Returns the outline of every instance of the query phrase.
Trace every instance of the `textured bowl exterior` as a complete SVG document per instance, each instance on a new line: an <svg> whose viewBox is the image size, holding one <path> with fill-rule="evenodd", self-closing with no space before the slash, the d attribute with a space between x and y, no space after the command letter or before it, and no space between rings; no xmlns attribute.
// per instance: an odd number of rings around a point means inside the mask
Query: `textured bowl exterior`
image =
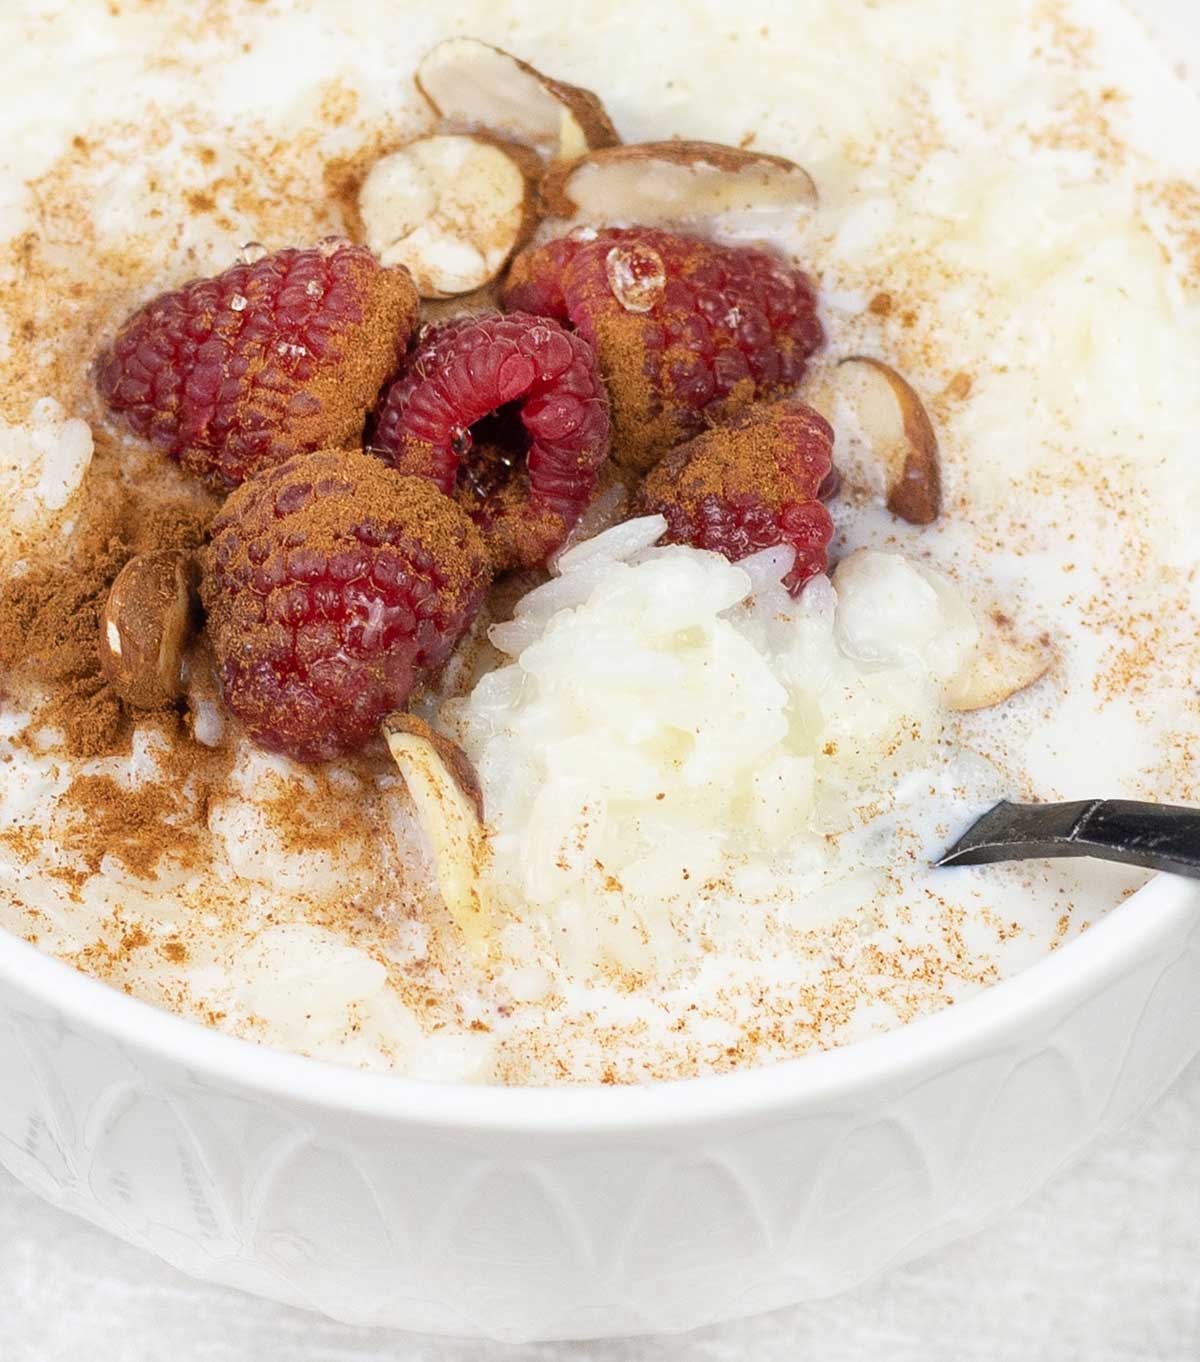
<svg viewBox="0 0 1200 1362"><path fill-rule="evenodd" d="M108 990L10 938L0 937L0 1163L49 1200L164 1258L186 1272L355 1322L513 1341L674 1331L838 1292L984 1224L1157 1097L1200 1048L1200 886L1163 876L1079 939L1018 977L938 1016L860 1045L758 1071L639 1089L510 1090L427 1084L343 1070L221 1037Z"/></svg>

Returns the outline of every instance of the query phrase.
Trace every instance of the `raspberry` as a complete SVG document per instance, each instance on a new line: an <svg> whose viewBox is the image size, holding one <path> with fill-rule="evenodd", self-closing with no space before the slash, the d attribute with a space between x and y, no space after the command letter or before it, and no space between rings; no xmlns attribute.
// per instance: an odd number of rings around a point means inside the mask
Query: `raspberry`
<svg viewBox="0 0 1200 1362"><path fill-rule="evenodd" d="M220 489L231 488L258 471L300 452L360 442L367 412L398 363L416 321L419 300L404 269L383 269L365 248L335 241L315 248L283 250L155 298L133 314L97 361L96 382L103 399L141 436Z"/></svg>
<svg viewBox="0 0 1200 1362"><path fill-rule="evenodd" d="M386 455L400 471L430 477L444 493L455 496L480 527L496 571L541 565L560 545L592 496L609 446L609 407L592 348L583 338L542 317L493 313L456 319L431 328L409 356L404 370L388 390L376 420L372 448Z"/></svg>
<svg viewBox="0 0 1200 1362"><path fill-rule="evenodd" d="M668 519L667 540L719 552L734 562L766 547L785 543L796 548L796 560L784 583L796 595L807 580L827 568L826 550L833 533L833 522L819 498L832 472L833 429L818 413L797 400L786 400L753 406L669 453L647 477L636 498L640 514L661 513Z"/></svg>
<svg viewBox="0 0 1200 1362"><path fill-rule="evenodd" d="M202 592L217 669L226 702L258 745L305 762L328 759L363 746L385 714L403 705L419 676L443 663L480 605L489 580L485 549L470 519L427 480L401 476L368 454L335 450L303 454L250 478L230 496L213 526L212 542L204 554Z"/></svg>
<svg viewBox="0 0 1200 1362"><path fill-rule="evenodd" d="M782 395L799 384L808 358L824 340L813 287L806 275L761 249L726 247L649 228L578 232L519 255L513 263L503 297L504 307L547 315L574 326L595 348L613 405L615 459L636 474L650 469L666 450L700 432L716 418L759 398Z"/></svg>

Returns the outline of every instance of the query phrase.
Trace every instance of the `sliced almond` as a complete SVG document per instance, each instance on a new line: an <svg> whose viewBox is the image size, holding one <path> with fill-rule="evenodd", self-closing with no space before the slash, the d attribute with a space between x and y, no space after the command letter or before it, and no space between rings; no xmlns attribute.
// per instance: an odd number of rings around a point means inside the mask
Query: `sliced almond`
<svg viewBox="0 0 1200 1362"><path fill-rule="evenodd" d="M886 487L886 504L891 512L911 524L922 525L935 521L941 509L941 479L940 460L935 432L921 399L908 382L888 364L876 358L858 355L841 360L836 376L837 392L850 403L874 454L883 464Z"/></svg>
<svg viewBox="0 0 1200 1362"><path fill-rule="evenodd" d="M478 950L485 940L490 915L481 878L489 852L483 822L483 803L478 779L469 760L459 747L415 715L395 711L383 720L382 731L415 805L420 823L434 856L439 889L447 909L462 930L472 948Z"/></svg>
<svg viewBox="0 0 1200 1362"><path fill-rule="evenodd" d="M474 134L424 136L377 161L366 178L359 193L359 210L368 245L384 266L407 266L422 298L453 298L483 287L499 274L515 250L527 240L538 220L536 180L541 164L528 149Z"/></svg>
<svg viewBox="0 0 1200 1362"><path fill-rule="evenodd" d="M692 221L725 213L767 208L814 207L818 194L809 172L785 158L708 142L679 140L616 146L594 151L574 163L552 166L542 181L541 192L550 215L607 223L628 221L646 225Z"/></svg>
<svg viewBox="0 0 1200 1362"><path fill-rule="evenodd" d="M972 657L947 688L946 703L950 709L962 712L981 710L999 704L1036 683L1049 672L1055 661L1055 650L1047 638L1030 641L1017 638L1007 618L994 616L983 622L980 641Z"/></svg>
<svg viewBox="0 0 1200 1362"><path fill-rule="evenodd" d="M590 91L552 79L502 49L471 37L456 37L443 41L430 50L420 62L415 77L416 85L435 113L453 126L495 133L536 149L550 160L572 160L595 148L616 145L620 140L598 97Z"/></svg>
<svg viewBox="0 0 1200 1362"><path fill-rule="evenodd" d="M163 550L134 557L128 561L114 580L102 615L99 649L102 672L122 700L134 708L157 709L171 705L183 692L182 670L184 651L195 631L197 616L197 568L192 555L176 550Z"/></svg>

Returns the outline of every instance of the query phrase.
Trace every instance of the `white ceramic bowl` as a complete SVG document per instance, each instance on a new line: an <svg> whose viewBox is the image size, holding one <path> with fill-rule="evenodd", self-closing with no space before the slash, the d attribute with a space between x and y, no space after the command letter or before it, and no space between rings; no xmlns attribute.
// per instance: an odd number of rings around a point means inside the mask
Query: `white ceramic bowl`
<svg viewBox="0 0 1200 1362"><path fill-rule="evenodd" d="M1156 1098L1200 1049L1200 885L1162 876L1082 936L1026 972L947 1012L863 1044L746 1073L650 1087L536 1090L441 1086L344 1070L230 1039L126 998L0 932L0 1163L48 1199L161 1256L186 1272L356 1322L515 1340L673 1331L834 1293L983 1225ZM1200 15L1191 0L1136 0L1178 57L1200 48Z"/></svg>
<svg viewBox="0 0 1200 1362"><path fill-rule="evenodd" d="M39 1193L194 1275L322 1311L345 1321L518 1340L677 1330L837 1292L984 1224L1157 1097L1200 1048L1200 884L1161 876L1078 939L1017 977L949 1011L865 1043L755 1071L641 1088L509 1089L431 1084L345 1070L234 1040L136 1002L0 933L0 1162Z"/></svg>

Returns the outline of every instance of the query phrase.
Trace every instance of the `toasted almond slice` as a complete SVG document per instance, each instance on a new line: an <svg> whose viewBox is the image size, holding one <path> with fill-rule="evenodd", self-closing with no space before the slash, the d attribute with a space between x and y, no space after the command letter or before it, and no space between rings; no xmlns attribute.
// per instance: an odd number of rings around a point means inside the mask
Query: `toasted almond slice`
<svg viewBox="0 0 1200 1362"><path fill-rule="evenodd" d="M473 133L423 137L377 161L360 188L359 209L368 245L385 266L407 266L422 298L454 297L482 287L498 275L514 251L529 237L538 220L536 182L541 162L527 149Z"/></svg>
<svg viewBox="0 0 1200 1362"><path fill-rule="evenodd" d="M1032 641L1017 638L1007 618L994 616L983 622L980 641L972 657L947 688L946 703L950 709L963 712L980 710L999 704L1031 686L1048 673L1055 661L1055 650L1047 637Z"/></svg>
<svg viewBox="0 0 1200 1362"><path fill-rule="evenodd" d="M541 192L549 215L605 222L634 222L644 225L691 221L730 212L762 208L813 207L817 201L817 191L809 172L782 157L707 142L679 140L616 146L594 151L573 163L553 166L542 180Z"/></svg>
<svg viewBox="0 0 1200 1362"><path fill-rule="evenodd" d="M444 40L428 52L418 66L414 82L435 113L454 126L498 134L529 146L551 160L572 160L595 148L616 145L620 140L598 97L590 91L552 79L505 51L472 37L457 37Z"/></svg>
<svg viewBox="0 0 1200 1362"><path fill-rule="evenodd" d="M481 878L489 852L483 824L483 803L478 779L468 758L458 746L416 716L396 711L385 718L381 729L414 802L420 822L434 856L439 889L446 907L475 951L482 948L490 916Z"/></svg>
<svg viewBox="0 0 1200 1362"><path fill-rule="evenodd" d="M136 709L159 709L170 705L183 692L182 669L184 651L196 629L198 572L193 556L179 550L164 550L136 556L127 562L113 582L102 614L99 647L102 672L122 700Z"/></svg>
<svg viewBox="0 0 1200 1362"><path fill-rule="evenodd" d="M854 355L839 362L836 389L850 403L874 453L883 464L886 487L886 504L892 513L912 524L923 525L935 521L941 509L941 471L936 435L922 401L910 384L888 364L873 357Z"/></svg>

